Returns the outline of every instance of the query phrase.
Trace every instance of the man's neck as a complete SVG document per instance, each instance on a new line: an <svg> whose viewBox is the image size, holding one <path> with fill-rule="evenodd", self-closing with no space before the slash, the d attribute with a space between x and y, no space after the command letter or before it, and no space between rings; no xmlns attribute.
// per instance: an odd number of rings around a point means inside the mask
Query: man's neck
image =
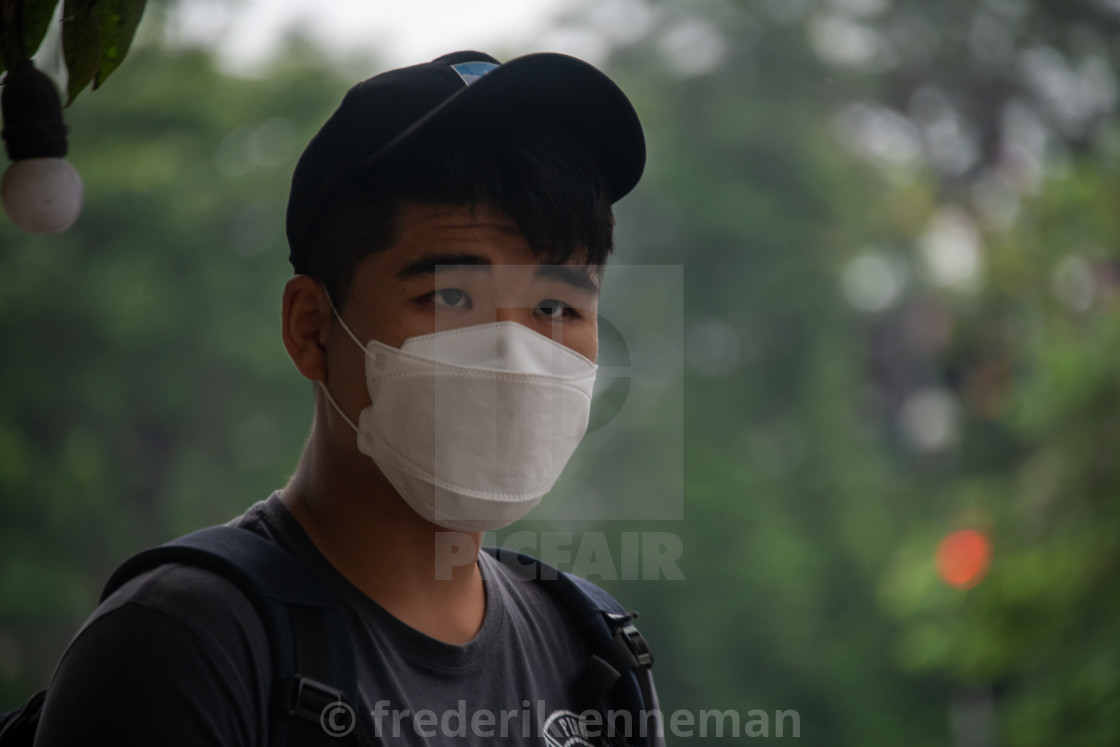
<svg viewBox="0 0 1120 747"><path fill-rule="evenodd" d="M474 638L485 616L485 594L477 561L481 533L450 532L421 518L404 501L371 461L360 470L349 469L332 457L331 450L322 447L322 433L314 429L297 469L280 497L324 556L349 582L404 623L429 636L448 643L463 644Z"/></svg>

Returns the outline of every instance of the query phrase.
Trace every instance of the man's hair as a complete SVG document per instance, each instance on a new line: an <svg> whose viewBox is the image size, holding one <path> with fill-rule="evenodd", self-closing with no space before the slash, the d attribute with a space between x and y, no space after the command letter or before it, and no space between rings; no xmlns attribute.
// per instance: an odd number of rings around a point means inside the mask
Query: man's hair
<svg viewBox="0 0 1120 747"><path fill-rule="evenodd" d="M498 132L463 131L410 143L337 188L312 236L308 259L302 271L321 280L340 310L345 302L356 265L365 257L388 248L397 240L397 210L405 203L496 207L518 226L538 260L545 264L562 264L577 256L587 265L602 266L613 248L613 216L607 183L595 160L580 142L548 130L508 128Z"/></svg>

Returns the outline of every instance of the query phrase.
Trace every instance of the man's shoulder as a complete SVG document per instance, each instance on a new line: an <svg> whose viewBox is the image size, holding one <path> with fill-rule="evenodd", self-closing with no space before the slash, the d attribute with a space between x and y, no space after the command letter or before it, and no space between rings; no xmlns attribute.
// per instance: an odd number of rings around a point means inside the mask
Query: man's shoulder
<svg viewBox="0 0 1120 747"><path fill-rule="evenodd" d="M147 570L128 580L95 609L68 647L51 679L36 745L77 744L81 735L100 734L104 742L125 745L158 742L168 745L214 743L236 745L255 744L267 728L265 712L271 678L267 636L253 606L236 585L219 574L193 565L170 563ZM156 704L139 714L135 713L138 702Z"/></svg>
<svg viewBox="0 0 1120 747"><path fill-rule="evenodd" d="M87 623L127 606L140 607L170 615L185 626L195 630L213 631L217 634L228 633L231 625L238 630L265 633L252 602L234 580L211 568L198 564L180 561L163 563L142 571L120 584L98 607ZM277 544L264 518L265 501L261 501L227 524L256 534Z"/></svg>
<svg viewBox="0 0 1120 747"><path fill-rule="evenodd" d="M83 630L102 619L125 618L139 610L165 617L177 627L214 649L226 649L233 645L267 652L267 635L254 605L237 584L214 570L187 563L167 563L142 572L125 582L99 605L84 625Z"/></svg>
<svg viewBox="0 0 1120 747"><path fill-rule="evenodd" d="M157 609L176 609L187 605L208 606L230 601L236 607L242 598L246 604L252 605L237 585L219 572L195 564L179 562L169 562L141 572L124 582L99 605L98 611L109 611L125 604L138 604Z"/></svg>

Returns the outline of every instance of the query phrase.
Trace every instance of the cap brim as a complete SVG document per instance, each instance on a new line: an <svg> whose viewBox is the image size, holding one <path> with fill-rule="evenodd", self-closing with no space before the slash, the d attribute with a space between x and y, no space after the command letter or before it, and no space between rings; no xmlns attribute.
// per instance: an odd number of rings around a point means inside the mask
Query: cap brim
<svg viewBox="0 0 1120 747"><path fill-rule="evenodd" d="M594 67L576 58L556 53L536 53L513 59L487 73L449 98L358 164L353 171L359 172L372 167L384 156L416 138L438 131L442 125L458 127L542 123L572 134L583 141L601 167L613 202L628 194L638 182L644 169L646 153L643 131L638 116L628 98L615 83Z"/></svg>

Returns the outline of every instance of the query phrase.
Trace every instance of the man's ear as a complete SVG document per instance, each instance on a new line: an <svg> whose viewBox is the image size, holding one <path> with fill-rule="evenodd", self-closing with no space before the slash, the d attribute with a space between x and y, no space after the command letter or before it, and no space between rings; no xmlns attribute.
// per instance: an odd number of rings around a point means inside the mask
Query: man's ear
<svg viewBox="0 0 1120 747"><path fill-rule="evenodd" d="M284 289L282 305L282 335L285 348L299 372L309 380L325 382L327 377L327 341L332 320L331 308L325 291L320 281L308 275L296 275L287 282Z"/></svg>

